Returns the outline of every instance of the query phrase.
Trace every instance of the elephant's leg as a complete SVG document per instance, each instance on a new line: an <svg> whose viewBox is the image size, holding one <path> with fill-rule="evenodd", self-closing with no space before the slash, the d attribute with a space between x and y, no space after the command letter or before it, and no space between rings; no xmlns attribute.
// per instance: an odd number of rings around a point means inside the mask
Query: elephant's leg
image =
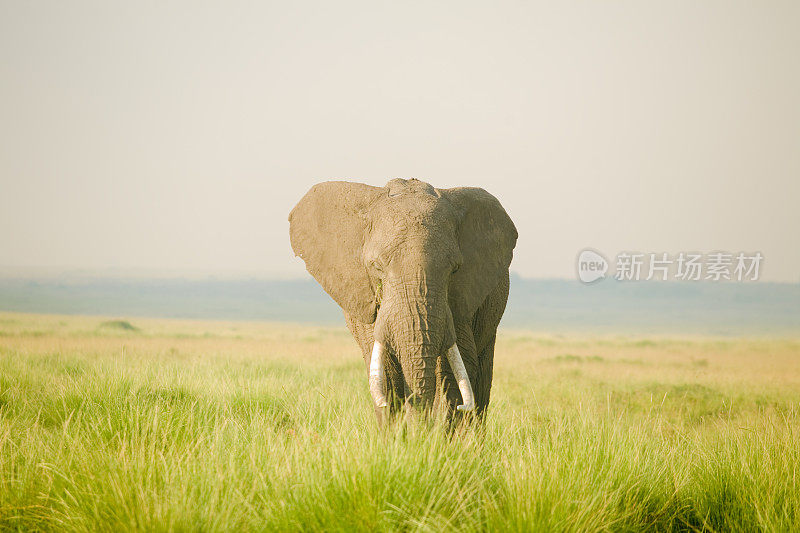
<svg viewBox="0 0 800 533"><path fill-rule="evenodd" d="M478 383L475 391L476 401L476 409L479 416L483 416L489 404L493 375L493 365L495 342L496 336L492 336L490 341L479 354L478 358L479 362L479 374Z"/></svg>
<svg viewBox="0 0 800 533"><path fill-rule="evenodd" d="M477 362L478 370L476 374L476 379L472 384L476 399L476 407L479 417L484 414L489 404L493 373L493 363L497 329L506 306L509 289L509 281L508 272L506 272L498 285L489 295L476 313L473 321L472 328L477 354Z"/></svg>
<svg viewBox="0 0 800 533"><path fill-rule="evenodd" d="M374 342L373 333L371 325L364 324L355 320L346 313L344 314L348 328L353 336L362 352L362 355L367 366L369 366L372 349Z"/></svg>
<svg viewBox="0 0 800 533"><path fill-rule="evenodd" d="M387 385L387 399L389 403L390 414L394 414L399 411L404 401L404 382L401 369L396 357L388 357L386 361ZM367 371L368 373L371 360L372 351L374 343L373 328L373 324L364 324L354 319L345 312L345 317L348 328L354 337L361 350ZM382 422L385 414L384 410L373 406L379 422Z"/></svg>

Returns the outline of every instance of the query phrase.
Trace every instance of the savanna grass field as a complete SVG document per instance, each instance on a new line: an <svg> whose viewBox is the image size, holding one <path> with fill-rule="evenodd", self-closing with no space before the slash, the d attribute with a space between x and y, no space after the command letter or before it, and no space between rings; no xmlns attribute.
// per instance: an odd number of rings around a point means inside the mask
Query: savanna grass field
<svg viewBox="0 0 800 533"><path fill-rule="evenodd" d="M736 338L555 335L500 328L490 413L483 427L460 428L452 433L431 424L401 423L379 431L373 416L363 360L346 327L36 315L1 313L0 318L0 529L12 531L156 530L161 531L647 531L790 531L800 529L800 338Z"/></svg>

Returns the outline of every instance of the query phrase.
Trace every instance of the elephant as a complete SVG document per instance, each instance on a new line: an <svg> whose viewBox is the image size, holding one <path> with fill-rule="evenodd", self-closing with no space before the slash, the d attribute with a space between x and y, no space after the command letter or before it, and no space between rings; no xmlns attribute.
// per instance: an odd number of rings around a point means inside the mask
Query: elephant
<svg viewBox="0 0 800 533"><path fill-rule="evenodd" d="M506 306L509 290L509 268L518 234L512 220L496 198L481 188L464 187L439 189L417 179L393 179L383 187L343 181L331 181L315 184L289 214L291 248L304 262L308 271L343 310L346 323L362 352L368 373L369 388L379 423L401 412L444 412L451 422L469 415L482 420L489 404L497 328Z"/></svg>

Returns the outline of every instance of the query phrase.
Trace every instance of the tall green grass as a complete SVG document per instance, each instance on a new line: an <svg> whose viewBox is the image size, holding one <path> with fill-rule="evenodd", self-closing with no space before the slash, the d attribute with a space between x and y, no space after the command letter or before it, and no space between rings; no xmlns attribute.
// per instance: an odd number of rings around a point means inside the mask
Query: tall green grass
<svg viewBox="0 0 800 533"><path fill-rule="evenodd" d="M651 346L609 339L603 356L593 355L601 341L557 339L545 350L536 336L520 341L510 333L499 344L497 375L492 411L485 425L450 432L430 424L400 422L378 431L371 410L364 369L353 342L336 330L255 326L150 324L120 333L62 318L62 325L20 315L0 341L0 529L65 531L176 530L472 531L491 530L727 531L732 530L792 531L800 529L800 423L793 380L770 385L752 377L764 360L795 369L795 341L775 341L759 352L760 362L733 373L745 360L735 340L713 351L708 341L653 341ZM765 344L743 342L755 353ZM702 356L709 362L699 367L691 362ZM644 349L641 363L629 362Z"/></svg>

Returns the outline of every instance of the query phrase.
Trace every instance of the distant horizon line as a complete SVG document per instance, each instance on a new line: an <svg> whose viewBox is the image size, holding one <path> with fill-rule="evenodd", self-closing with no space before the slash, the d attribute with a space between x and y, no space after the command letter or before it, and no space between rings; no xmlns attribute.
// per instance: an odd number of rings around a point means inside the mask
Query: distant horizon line
<svg viewBox="0 0 800 533"><path fill-rule="evenodd" d="M306 272L293 273L264 270L240 269L169 269L147 268L119 268L115 267L101 268L20 267L9 267L0 265L0 279L56 279L60 278L71 279L82 279L86 278L105 279L174 280L249 280L272 281L292 281L313 280L312 276ZM572 280L576 278L570 277L547 276L541 277L533 276L526 276L512 270L510 274L513 278L529 279Z"/></svg>
<svg viewBox="0 0 800 533"><path fill-rule="evenodd" d="M125 268L111 268L94 269L90 268L10 267L0 266L0 281L175 281L252 281L275 282L315 281L309 273L274 273L252 270L213 270ZM742 283L733 281L715 282L706 282L702 280L691 282L675 280L652 280L660 285L665 283L680 285L715 284L763 285L767 284L796 285L800 284L799 279L794 281L786 280L763 280ZM546 281L579 282L576 277L556 276L527 276L513 270L510 273L511 278L527 281ZM647 283L643 280L634 284ZM613 275L607 278L614 279Z"/></svg>

